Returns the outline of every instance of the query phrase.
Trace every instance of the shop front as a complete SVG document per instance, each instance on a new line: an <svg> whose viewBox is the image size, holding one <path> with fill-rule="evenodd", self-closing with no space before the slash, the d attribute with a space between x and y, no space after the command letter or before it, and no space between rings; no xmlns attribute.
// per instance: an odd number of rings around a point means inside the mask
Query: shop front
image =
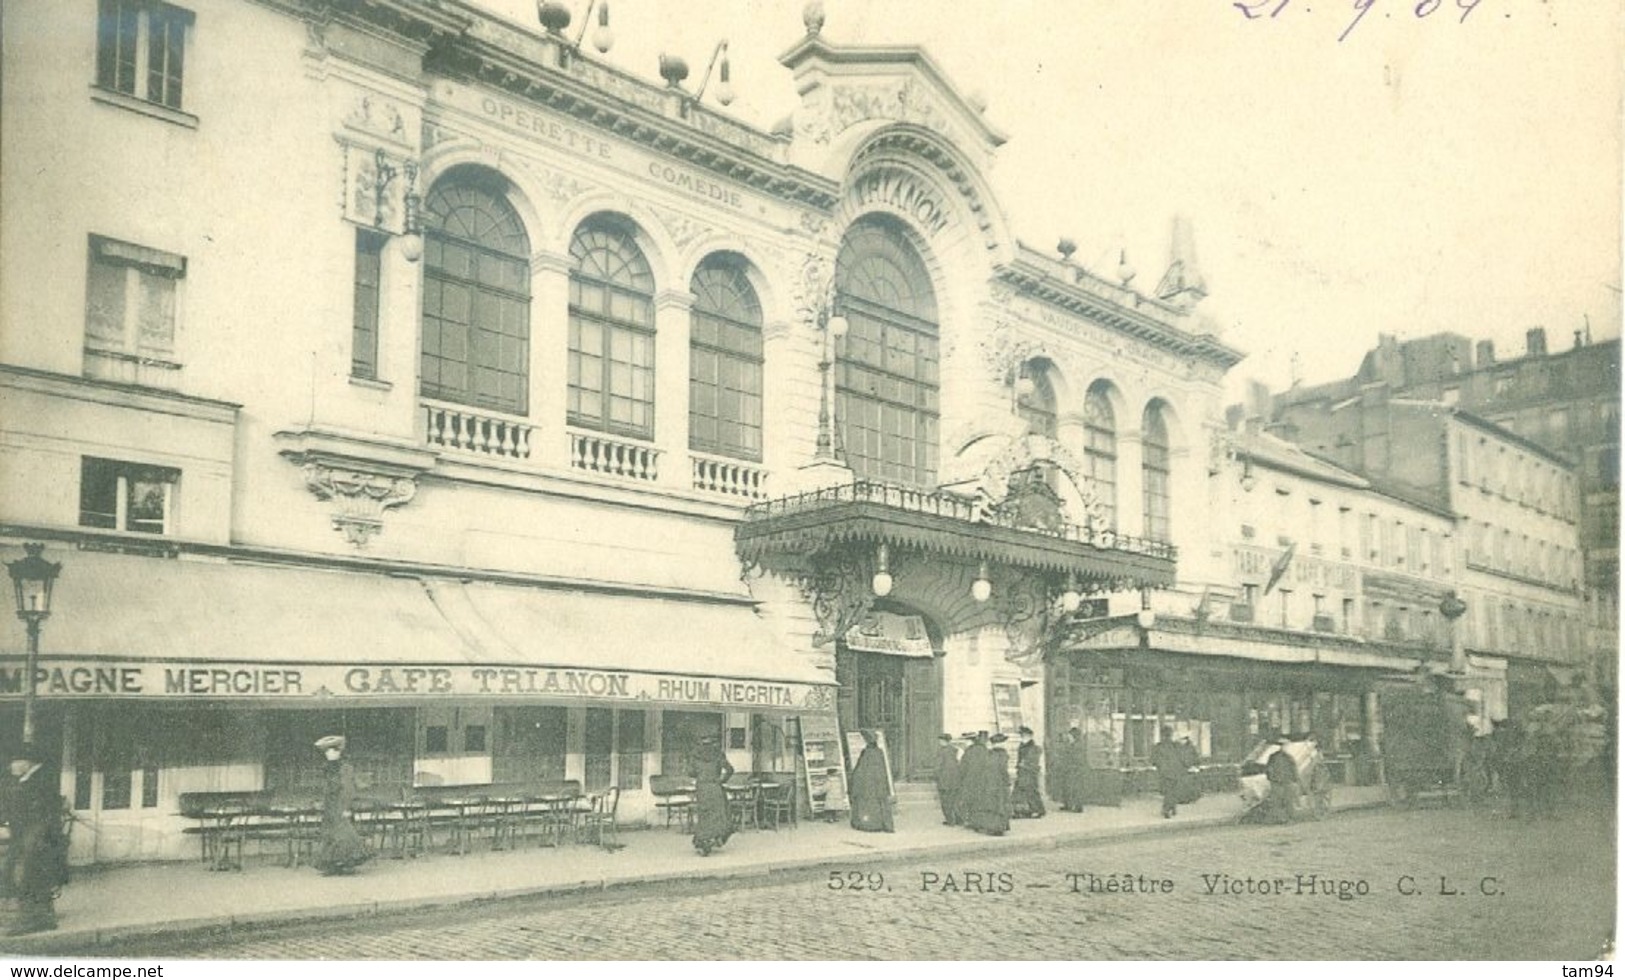
<svg viewBox="0 0 1625 980"><path fill-rule="evenodd" d="M175 858L191 853L181 799L189 793L262 792L291 799L318 798L323 760L311 744L322 735L344 734L362 797L388 801L440 786L528 785L576 779L587 794L619 786L623 823L651 816L650 775L686 772L702 735L717 735L739 770L796 771L792 754L801 717L834 715L833 677L776 643L748 603L603 593L226 561L195 561L81 552L68 556L35 679L40 732L60 768L62 792L81 821L73 842L75 862ZM26 686L20 654L0 664L0 702L19 707Z"/></svg>
<svg viewBox="0 0 1625 980"><path fill-rule="evenodd" d="M1417 661L1382 653L1289 643L1265 635L1246 636L1243 630L1196 626L1195 622L1157 618L1155 627L1144 629L1124 617L1118 623L1084 624L1048 661L1048 728L1053 738L1073 727L1082 733L1092 769L1118 773L1124 790L1150 787L1152 750L1166 728L1176 740L1188 739L1216 781L1231 773L1264 739L1274 734L1318 736L1335 780L1353 784L1376 780L1381 731L1380 704L1374 689L1384 675L1411 670Z"/></svg>

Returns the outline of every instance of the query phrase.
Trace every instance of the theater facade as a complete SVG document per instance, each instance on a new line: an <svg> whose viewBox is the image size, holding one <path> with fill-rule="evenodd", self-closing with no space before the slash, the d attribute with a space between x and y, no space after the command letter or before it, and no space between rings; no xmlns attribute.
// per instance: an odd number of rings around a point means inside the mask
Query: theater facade
<svg viewBox="0 0 1625 980"><path fill-rule="evenodd" d="M649 776L682 771L700 736L719 735L737 769L794 772L801 725L883 731L899 779L928 778L938 732L1046 726L1046 664L1061 625L1093 598L1131 611L1204 560L1222 374L1240 359L1200 310L1206 292L1188 227L1175 225L1166 266L1140 280L1019 241L985 176L1006 138L920 48L855 44L816 15L785 27L782 84L801 100L791 118L767 130L732 116L672 65L656 79L583 46L576 27L515 24L455 0L67 2L5 7L4 98L0 275L53 288L8 290L0 302L0 550L9 562L31 541L62 566L31 678L20 625L0 638L0 738L16 740L30 692L40 740L86 833L74 835L76 862L176 858L190 853L179 808L183 793L242 790L311 795L320 784L317 736L345 733L366 793L577 778L590 793L618 785L628 823L653 814Z"/></svg>

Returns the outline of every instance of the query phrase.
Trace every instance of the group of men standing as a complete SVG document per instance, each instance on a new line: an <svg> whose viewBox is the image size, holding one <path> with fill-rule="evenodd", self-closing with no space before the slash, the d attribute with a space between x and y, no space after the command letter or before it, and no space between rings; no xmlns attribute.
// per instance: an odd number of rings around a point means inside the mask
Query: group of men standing
<svg viewBox="0 0 1625 980"><path fill-rule="evenodd" d="M1042 749L1034 743L1032 730L1024 726L1017 730L1022 742L1017 750L1015 778L1012 786L1006 735L978 731L960 736L970 743L961 754L952 735L941 734L936 777L944 824L967 827L980 833L997 836L1009 831L1011 818L1037 818L1046 815L1039 783L1042 770Z"/></svg>

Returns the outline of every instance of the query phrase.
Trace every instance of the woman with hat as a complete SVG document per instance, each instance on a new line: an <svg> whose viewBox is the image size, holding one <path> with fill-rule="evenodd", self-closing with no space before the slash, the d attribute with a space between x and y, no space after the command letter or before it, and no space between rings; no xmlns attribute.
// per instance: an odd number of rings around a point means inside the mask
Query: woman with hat
<svg viewBox="0 0 1625 980"><path fill-rule="evenodd" d="M1009 830L1011 814L1011 782L1009 753L1004 746L1009 737L1001 732L989 737L991 763L992 799L996 809L996 817L989 832L997 836Z"/></svg>
<svg viewBox="0 0 1625 980"><path fill-rule="evenodd" d="M11 782L6 788L5 810L11 837L5 860L3 881L5 893L18 899L18 914L8 931L13 936L57 928L53 896L66 879L66 844L62 834L62 809L60 797L32 747L26 744L14 755L10 766Z"/></svg>
<svg viewBox="0 0 1625 980"><path fill-rule="evenodd" d="M734 831L724 784L735 772L722 751L718 735L708 734L701 737L699 749L690 773L696 782L694 810L695 814L695 830L693 836L693 846L703 857L724 845Z"/></svg>
<svg viewBox="0 0 1625 980"><path fill-rule="evenodd" d="M345 736L333 735L318 740L314 745L325 753L323 808L320 840L315 865L323 875L353 874L356 867L368 860L372 855L352 823L350 815L355 795L355 780L353 767L341 757L346 744Z"/></svg>
<svg viewBox="0 0 1625 980"><path fill-rule="evenodd" d="M868 832L894 832L893 813L893 799L887 758L873 731L866 730L862 732L865 744L853 769L850 782L851 826L855 829Z"/></svg>
<svg viewBox="0 0 1625 980"><path fill-rule="evenodd" d="M1033 732L1028 726L1021 726L1018 731L1022 740L1017 752L1017 763L1016 776L1011 801L1012 814L1017 817L1041 818L1046 812L1040 789L1042 750L1033 740Z"/></svg>

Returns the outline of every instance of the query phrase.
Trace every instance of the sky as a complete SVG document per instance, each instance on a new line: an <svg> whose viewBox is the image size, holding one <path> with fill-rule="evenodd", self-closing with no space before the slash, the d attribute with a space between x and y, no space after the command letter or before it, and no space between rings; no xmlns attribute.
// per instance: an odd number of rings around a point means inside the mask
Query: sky
<svg viewBox="0 0 1625 980"><path fill-rule="evenodd" d="M1077 259L1098 273L1115 275L1121 250L1148 289L1166 268L1172 218L1188 216L1209 294L1201 308L1248 357L1228 378L1232 394L1250 377L1280 388L1348 376L1381 332L1408 338L1445 330L1493 340L1502 359L1523 352L1527 328L1545 326L1551 350L1565 350L1588 324L1594 340L1619 336L1621 300L1622 0L1241 0L825 0L825 37L837 44L914 44L925 48L963 94L986 100L986 118L1008 137L988 177L1017 237L1044 251L1066 236L1078 243ZM729 40L736 100L726 112L766 129L797 106L790 74L776 59L803 35L803 0L610 0L615 45L603 59L654 82L660 51L686 57L696 86L717 40ZM477 0L481 5L526 26L535 25L535 4L526 0ZM575 0L575 32L588 0Z"/></svg>

